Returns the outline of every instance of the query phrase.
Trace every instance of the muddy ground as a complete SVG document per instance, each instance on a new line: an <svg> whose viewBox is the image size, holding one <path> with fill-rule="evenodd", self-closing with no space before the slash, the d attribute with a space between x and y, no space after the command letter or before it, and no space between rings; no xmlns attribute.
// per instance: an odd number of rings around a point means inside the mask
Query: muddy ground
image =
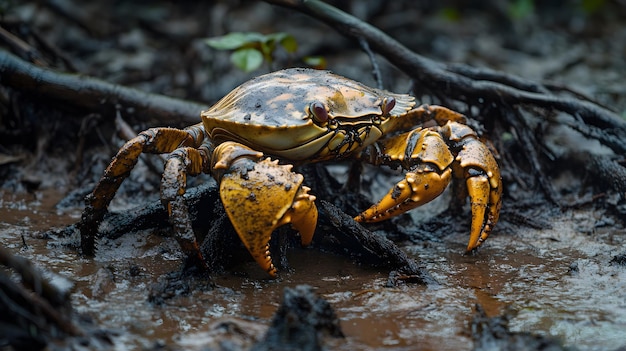
<svg viewBox="0 0 626 351"><path fill-rule="evenodd" d="M176 242L159 225L113 238L101 238L96 258L82 258L74 247L76 239L43 235L79 221L83 197L91 190L114 153L128 136L116 132L116 114L137 132L156 125L184 126L189 122L160 120L102 102L102 108L87 111L81 104L47 99L45 94L28 93L3 83L1 88L0 147L0 241L3 247L75 282L70 301L81 322L106 335L105 342L88 346L115 349L245 349L262 340L283 298L284 289L307 284L336 311L344 338L326 333L321 344L330 350L453 350L496 349L505 338L509 349L551 349L610 350L626 349L623 332L626 327L626 254L625 203L624 184L607 186L587 166L590 158L608 157L623 168L625 157L553 120L534 120L533 129L542 145L519 144L514 130L497 130L498 122L477 119L479 129L492 138L505 183L501 220L483 247L474 255L463 255L469 231L469 209L448 211L449 194L387 225L369 227L378 235L391 239L434 279L426 284L409 280L390 284L391 267L374 266L343 252L333 252L319 242L305 249L290 245L277 279L268 279L236 240L228 243L229 261L210 276L185 272ZM68 1L24 2L2 5L2 27L25 44L5 35L2 50L23 56L40 66L64 72L75 72L132 88L210 105L243 81L272 69L304 65L305 56L324 56L328 70L376 86L369 56L355 43L308 16L262 2L172 3L90 2L89 6ZM564 4L527 1L464 3L339 1L337 5L385 31L419 54L443 62L458 62L495 69L530 79L567 87L626 117L626 4L622 1L569 1ZM274 62L248 74L233 67L227 52L209 48L204 39L237 31L290 32L299 46L294 55L278 50ZM161 158L148 156L140 162L111 204L110 211L133 214L158 201ZM361 193L373 201L393 183L398 174L367 166ZM384 87L406 93L412 86L408 77L378 56ZM542 172L556 195L550 200L520 149L536 148ZM311 176L313 192L350 213L342 192L328 192ZM345 183L347 168L333 163L329 168L331 176ZM503 323L503 334L482 332L485 325ZM190 188L204 182L210 188L212 179L190 180Z"/></svg>

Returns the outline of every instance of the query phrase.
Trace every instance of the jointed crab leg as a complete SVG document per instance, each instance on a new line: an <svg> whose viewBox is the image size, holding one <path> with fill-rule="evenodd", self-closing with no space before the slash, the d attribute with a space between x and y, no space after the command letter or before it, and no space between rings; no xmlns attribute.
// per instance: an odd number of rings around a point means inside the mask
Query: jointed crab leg
<svg viewBox="0 0 626 351"><path fill-rule="evenodd" d="M392 118L381 127L384 134L397 131L409 131L416 128L415 126L423 125L424 123L434 121L437 125L442 126L446 125L449 122L454 122L462 124L466 123L466 117L458 112L449 109L442 106L425 104L414 108L399 116Z"/></svg>
<svg viewBox="0 0 626 351"><path fill-rule="evenodd" d="M127 177L136 164L141 153L166 153L171 152L181 147L199 147L204 139L204 133L200 125L195 125L183 130L168 128L155 128L147 130L127 142L118 152L105 171L103 176L92 193L86 197L86 207L83 213L81 220L77 225L81 235L81 248L84 255L95 255L95 241L99 225L103 218L109 204L121 184ZM169 160L184 158L184 150L182 154L175 155ZM173 184L166 179L169 172L165 172L164 183ZM183 242L189 241L185 238L189 234L181 234ZM168 162L170 167L175 167L175 161ZM193 154L198 158L198 149ZM184 162L188 165L196 162ZM164 193L168 194L168 189L164 189ZM180 205L177 201L175 207ZM171 196L166 197L171 200Z"/></svg>
<svg viewBox="0 0 626 351"><path fill-rule="evenodd" d="M169 220L173 228L174 237L183 251L191 261L190 263L207 269L205 260L201 252L193 230L191 218L189 215L188 207L183 196L186 190L186 178L187 174L194 176L204 172L208 172L208 145L199 148L187 147L178 148L169 155L167 160L162 178L161 187L161 200L168 213Z"/></svg>

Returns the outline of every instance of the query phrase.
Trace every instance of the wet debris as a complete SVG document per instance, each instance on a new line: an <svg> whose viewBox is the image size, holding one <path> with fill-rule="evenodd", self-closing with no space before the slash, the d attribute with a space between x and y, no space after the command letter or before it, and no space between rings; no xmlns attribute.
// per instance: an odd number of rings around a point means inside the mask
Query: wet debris
<svg viewBox="0 0 626 351"><path fill-rule="evenodd" d="M148 302L157 305L163 305L169 300L181 296L188 296L194 291L211 291L215 286L211 278L206 276L206 272L201 272L196 266L190 266L159 277L159 281L151 286L148 297Z"/></svg>
<svg viewBox="0 0 626 351"><path fill-rule="evenodd" d="M0 247L0 264L8 269L0 269L0 348L11 350L74 349L78 347L93 349L106 349L112 346L111 336L108 332L96 329L89 321L75 313L71 305L70 296L73 284L63 277L38 269L27 259L13 254L4 248Z"/></svg>
<svg viewBox="0 0 626 351"><path fill-rule="evenodd" d="M624 252L622 253L617 255L612 258L609 263L612 265L620 265L618 266L626 267L626 252Z"/></svg>
<svg viewBox="0 0 626 351"><path fill-rule="evenodd" d="M603 188L621 194L622 199L626 198L626 169L624 160L614 157L584 154L581 157L585 165L587 170L593 178L593 183L598 185Z"/></svg>
<svg viewBox="0 0 626 351"><path fill-rule="evenodd" d="M232 317L225 317L217 320L210 325L207 331L182 336L178 344L191 348L196 345L202 350L237 351L248 350L254 345L260 341L268 329L266 325L255 321L251 321ZM173 347L163 344L157 344L152 350L178 350L178 348Z"/></svg>
<svg viewBox="0 0 626 351"><path fill-rule="evenodd" d="M208 326L208 330L183 336L179 341L179 345L193 349L228 351L241 351L245 350L260 351L280 350L285 351L295 350L302 351L314 351L326 349L325 344L330 338L344 338L338 317L329 302L315 294L313 287L306 285L299 285L293 288L285 288L283 294L283 300L273 316L269 326L262 322L231 317L221 317ZM170 345L157 343L151 350L180 350Z"/></svg>
<svg viewBox="0 0 626 351"><path fill-rule="evenodd" d="M509 322L512 315L508 312L500 316L492 317L488 317L482 307L478 303L475 307L475 313L471 325L471 336L474 342L474 351L491 351L495 350L502 351L564 351L568 350L572 351L575 349L564 347L560 340L547 336L523 332L512 332L509 328Z"/></svg>
<svg viewBox="0 0 626 351"><path fill-rule="evenodd" d="M573 275L578 275L580 271L579 265L578 261L575 261L571 263L570 264L568 267L568 274Z"/></svg>
<svg viewBox="0 0 626 351"><path fill-rule="evenodd" d="M322 350L323 341L325 337L333 337L340 338L344 337L340 327L339 320L335 312L327 301L315 295L311 286L305 285L299 285L294 288L285 288L283 301L273 317L271 325L261 342L255 345L251 350L256 351L279 350L305 350L309 351Z"/></svg>
<svg viewBox="0 0 626 351"><path fill-rule="evenodd" d="M417 274L407 274L400 271L393 270L389 274L386 282L384 286L388 288L396 288L402 285L411 284L423 284L425 282L431 285L437 283L430 275L424 276L424 273L428 274L427 272L421 271Z"/></svg>
<svg viewBox="0 0 626 351"><path fill-rule="evenodd" d="M381 235L371 232L355 221L349 216L330 203L322 200L318 202L318 208L320 212L320 218L316 235L313 240L314 244L318 242L326 249L335 252L342 252L361 263L377 267L382 267L399 271L402 275L411 276L413 281L423 284L436 284L435 280L426 270L410 257L392 241ZM331 237L339 243L329 246L327 240Z"/></svg>

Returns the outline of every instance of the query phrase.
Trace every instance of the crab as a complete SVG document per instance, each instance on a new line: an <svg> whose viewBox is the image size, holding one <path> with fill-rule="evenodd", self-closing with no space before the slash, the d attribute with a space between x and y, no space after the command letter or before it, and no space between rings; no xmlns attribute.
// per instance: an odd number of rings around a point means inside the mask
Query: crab
<svg viewBox="0 0 626 351"><path fill-rule="evenodd" d="M78 224L83 254L94 255L98 228L117 189L136 164L141 153L169 153L162 176L161 200L168 213L174 236L188 259L208 269L195 236L184 197L187 175L211 174L219 184L220 197L228 217L244 245L263 270L274 278L277 271L270 256L269 241L273 231L284 224L290 224L299 233L303 247L312 241L318 215L314 198L301 175L292 170L293 165L351 158L379 166L403 169L404 175L381 200L355 217L357 222L378 222L398 215L429 202L442 194L453 178L461 180L462 198L469 196L471 207L471 227L467 252L477 248L488 236L498 220L501 204L502 182L498 166L492 153L468 125L462 114L441 106L416 105L414 97L373 88L327 71L293 68L262 75L240 85L200 115L202 122L183 129L167 128L148 129L126 143L111 161L92 193L86 197L86 207Z"/></svg>

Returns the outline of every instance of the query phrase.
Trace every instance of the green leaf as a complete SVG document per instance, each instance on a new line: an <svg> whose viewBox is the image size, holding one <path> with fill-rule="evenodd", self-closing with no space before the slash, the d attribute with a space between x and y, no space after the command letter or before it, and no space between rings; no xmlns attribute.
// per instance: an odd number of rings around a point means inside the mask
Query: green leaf
<svg viewBox="0 0 626 351"><path fill-rule="evenodd" d="M285 32L281 32L265 35L255 32L233 32L223 36L205 39L206 44L218 50L235 50L231 55L231 62L241 69L247 72L255 70L262 64L264 59L271 64L273 60L273 55L277 45L279 44L289 53L294 53L297 49L297 42L293 36Z"/></svg>
<svg viewBox="0 0 626 351"><path fill-rule="evenodd" d="M237 67L243 71L247 72L251 72L257 69L262 65L263 61L263 56L261 52L255 49L251 48L243 48L237 50L232 53L230 58L232 63Z"/></svg>
<svg viewBox="0 0 626 351"><path fill-rule="evenodd" d="M275 48L275 42L273 41L265 41L260 43L260 50L263 55L264 59L265 59L269 62L273 61L272 60L272 54Z"/></svg>
<svg viewBox="0 0 626 351"><path fill-rule="evenodd" d="M275 33L269 34L266 37L267 42L270 43L272 47L275 47L275 43L279 43L288 53L294 53L297 49L297 43L295 39L291 34L284 32L279 32Z"/></svg>
<svg viewBox="0 0 626 351"><path fill-rule="evenodd" d="M320 56L307 56L302 58L305 64L314 68L319 69L326 69L327 65L326 59L324 57Z"/></svg>
<svg viewBox="0 0 626 351"><path fill-rule="evenodd" d="M297 51L297 47L298 47L296 39L292 36L287 34L287 35L280 40L279 41L280 45L289 53L294 53Z"/></svg>
<svg viewBox="0 0 626 351"><path fill-rule="evenodd" d="M268 41L272 41L279 42L285 38L285 37L290 36L288 33L284 32L275 32L277 33L272 33L265 35L265 41L270 42Z"/></svg>
<svg viewBox="0 0 626 351"><path fill-rule="evenodd" d="M509 16L514 20L521 20L531 15L534 11L534 0L516 0L509 4L508 12Z"/></svg>
<svg viewBox="0 0 626 351"><path fill-rule="evenodd" d="M583 11L587 14L592 14L598 12L605 4L605 0L582 0L582 4L581 4Z"/></svg>
<svg viewBox="0 0 626 351"><path fill-rule="evenodd" d="M260 42L264 40L264 36L258 33L250 32L233 32L219 37L209 38L205 40L206 44L216 49L221 50L234 50L242 47L256 42Z"/></svg>

